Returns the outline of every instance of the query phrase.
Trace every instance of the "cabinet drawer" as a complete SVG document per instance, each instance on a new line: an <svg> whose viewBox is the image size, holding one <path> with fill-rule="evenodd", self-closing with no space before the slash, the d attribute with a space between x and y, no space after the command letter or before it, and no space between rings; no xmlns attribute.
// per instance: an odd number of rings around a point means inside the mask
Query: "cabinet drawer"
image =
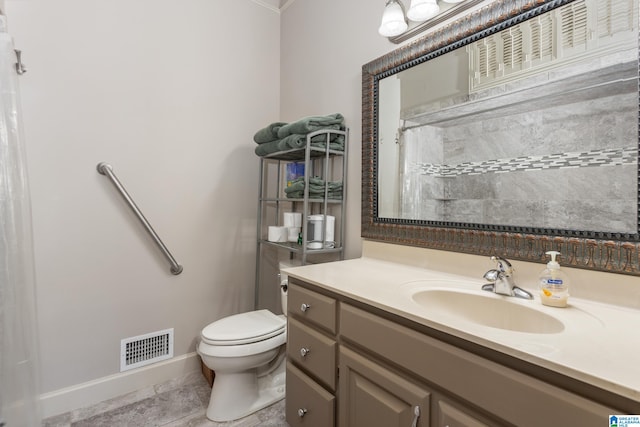
<svg viewBox="0 0 640 427"><path fill-rule="evenodd" d="M296 285L294 279L290 279L290 284L287 295L289 315L297 316L314 325L327 331L332 334L336 334L336 316L337 312L336 307L337 304L335 299L320 294L301 287Z"/></svg>
<svg viewBox="0 0 640 427"><path fill-rule="evenodd" d="M439 386L450 393L512 424L522 427L548 425L560 425L601 426L603 421L608 419L608 415L620 412L575 394L443 342L346 304L341 304L340 317L341 336L353 341L399 366L411 371L421 378ZM534 402L528 405L523 402Z"/></svg>
<svg viewBox="0 0 640 427"><path fill-rule="evenodd" d="M302 426L316 426L329 427L334 426L335 414L335 397L329 393L289 362L287 362L286 383L286 418L287 422L291 427Z"/></svg>
<svg viewBox="0 0 640 427"><path fill-rule="evenodd" d="M334 392L336 383L336 351L337 346L336 341L309 327L294 319L289 318L288 331L287 356L289 361L294 363L313 376Z"/></svg>

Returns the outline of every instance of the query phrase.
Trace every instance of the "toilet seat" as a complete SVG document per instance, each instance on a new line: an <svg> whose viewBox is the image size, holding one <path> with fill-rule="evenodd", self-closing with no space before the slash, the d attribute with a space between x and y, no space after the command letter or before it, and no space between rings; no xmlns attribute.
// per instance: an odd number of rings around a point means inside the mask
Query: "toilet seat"
<svg viewBox="0 0 640 427"><path fill-rule="evenodd" d="M243 345L255 343L269 339L285 333L286 321L280 316L278 316L267 310L258 310L230 316L211 323L202 330L201 336L204 343L216 346L230 346Z"/></svg>

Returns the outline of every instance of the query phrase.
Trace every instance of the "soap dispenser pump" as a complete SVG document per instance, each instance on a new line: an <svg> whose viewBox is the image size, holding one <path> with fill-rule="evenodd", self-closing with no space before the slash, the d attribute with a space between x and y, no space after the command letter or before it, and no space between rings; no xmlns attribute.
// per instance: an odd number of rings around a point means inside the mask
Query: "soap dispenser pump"
<svg viewBox="0 0 640 427"><path fill-rule="evenodd" d="M560 268L560 264L556 261L556 257L561 253L556 251L549 251L545 253L550 256L551 260L547 263L547 267L541 274L539 279L540 295L542 304L555 307L566 307L569 295L568 291L569 287L569 278Z"/></svg>

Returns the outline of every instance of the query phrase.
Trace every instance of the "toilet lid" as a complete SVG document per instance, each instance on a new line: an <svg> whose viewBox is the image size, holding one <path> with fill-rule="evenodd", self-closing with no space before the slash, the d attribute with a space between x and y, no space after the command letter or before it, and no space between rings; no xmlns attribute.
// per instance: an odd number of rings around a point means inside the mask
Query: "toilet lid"
<svg viewBox="0 0 640 427"><path fill-rule="evenodd" d="M258 310L256 311L242 313L223 318L210 324L203 329L202 334L203 340L214 345L234 345L250 343L266 339L284 333L286 324L285 320L267 310Z"/></svg>

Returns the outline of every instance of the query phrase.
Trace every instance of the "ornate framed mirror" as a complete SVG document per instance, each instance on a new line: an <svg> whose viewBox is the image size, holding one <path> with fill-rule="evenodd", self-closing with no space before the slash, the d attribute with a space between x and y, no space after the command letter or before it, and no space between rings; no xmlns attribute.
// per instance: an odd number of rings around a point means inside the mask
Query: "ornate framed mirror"
<svg viewBox="0 0 640 427"><path fill-rule="evenodd" d="M559 250L564 265L640 276L638 164L638 0L585 0L517 1L497 0L481 9L363 66L362 93L363 110L362 229L363 238L400 244L546 263L548 250Z"/></svg>

